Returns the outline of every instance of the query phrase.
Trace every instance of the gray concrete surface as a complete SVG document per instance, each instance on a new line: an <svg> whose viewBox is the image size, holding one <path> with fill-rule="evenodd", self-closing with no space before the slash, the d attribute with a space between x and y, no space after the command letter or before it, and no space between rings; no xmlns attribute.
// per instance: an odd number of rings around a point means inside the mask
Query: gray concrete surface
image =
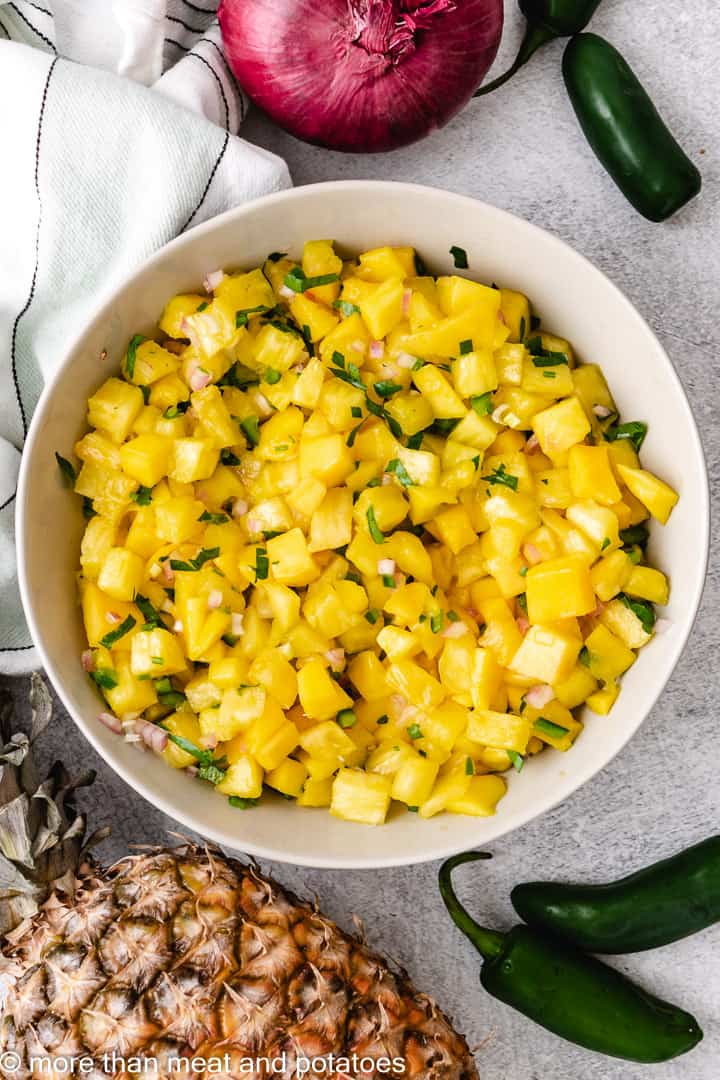
<svg viewBox="0 0 720 1080"><path fill-rule="evenodd" d="M419 145L381 158L333 154L300 144L256 115L246 124L245 136L286 156L297 184L336 178L377 177L417 181L473 195L513 211L560 235L602 267L634 302L659 335L679 371L702 432L715 498L720 494L720 440L716 417L720 401L718 306L720 295L717 42L720 37L720 15L715 0L670 6L657 0L605 0L592 26L622 47L688 151L702 166L705 184L702 197L668 225L653 225L636 215L600 169L580 134L563 90L560 72L561 45L551 45L502 92L468 107L452 124ZM715 545L703 605L688 647L664 695L639 734L609 767L555 811L492 846L495 860L466 875L462 891L473 910L493 925L509 927L512 917L507 898L513 883L541 875L596 880L617 876L718 830L720 794L717 771L718 664L720 583ZM720 927L660 951L617 962L653 990L693 1010L706 1030L705 1041L689 1056L653 1069L598 1057L563 1043L487 996L479 986L477 956L448 920L436 891L436 865L377 872L336 872L270 867L281 880L305 894L317 893L325 910L348 927L354 913L362 918L369 941L406 967L421 986L434 994L477 1048L482 1080L641 1080L717 1080L720 1051ZM130 791L100 761L61 713L44 752L98 768L98 782L86 800L99 822L110 822L115 832L103 851L109 859L133 843L160 842L171 822ZM507 0L507 30L497 69L512 55L521 29L513 0ZM23 680L8 683L21 704L25 691Z"/></svg>

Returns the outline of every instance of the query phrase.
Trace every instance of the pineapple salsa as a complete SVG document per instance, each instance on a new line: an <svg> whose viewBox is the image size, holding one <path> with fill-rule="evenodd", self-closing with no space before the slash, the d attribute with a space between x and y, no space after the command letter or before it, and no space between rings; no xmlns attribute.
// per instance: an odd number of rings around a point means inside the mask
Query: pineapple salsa
<svg viewBox="0 0 720 1080"><path fill-rule="evenodd" d="M99 719L128 740L145 743L174 768L189 770L237 807L254 806L266 786L306 807L325 807L342 819L379 825L393 804L428 818L440 812L490 816L507 788L502 775L545 748L567 752L583 727L573 710L585 703L596 714L608 714L619 692L619 679L654 632L655 605L668 602L664 573L645 564L648 517L666 523L678 495L639 464L645 423L621 423L600 367L576 364L570 343L542 330L524 294L457 276L431 277L412 248L379 248L343 262L329 241L310 241L299 262L276 252L250 273L208 275L205 293L172 297L151 337L132 338L117 376L106 380L88 402L89 431L74 447L81 469L59 457L83 503L87 524L81 547L80 593L89 648L82 660L108 704ZM453 246L456 267L467 268L466 252Z"/></svg>

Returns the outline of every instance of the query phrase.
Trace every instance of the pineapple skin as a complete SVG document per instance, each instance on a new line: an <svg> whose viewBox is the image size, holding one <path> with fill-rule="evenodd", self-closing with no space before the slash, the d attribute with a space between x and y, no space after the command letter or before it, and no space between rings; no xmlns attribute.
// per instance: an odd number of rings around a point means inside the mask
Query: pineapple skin
<svg viewBox="0 0 720 1080"><path fill-rule="evenodd" d="M7 936L0 977L8 990L0 1004L0 1051L16 1051L23 1063L13 1080L30 1078L29 1058L93 1058L97 1066L90 1078L124 1074L107 1067L108 1058L155 1058L159 1065L148 1076L189 1075L170 1068L168 1058L228 1058L230 1069L205 1073L226 1080L260 1080L265 1076L294 1080L298 1057L337 1057L404 1058L405 1070L392 1073L376 1068L363 1074L363 1080L382 1076L444 1080L477 1080L477 1071L466 1042L430 998L416 990L403 971L392 972L385 961L317 911L253 869L213 851L190 847L129 857L104 872L88 866L69 892L55 891L39 912ZM285 1071L247 1073L247 1058L281 1057ZM305 1080L324 1080L339 1074L309 1072ZM60 1079L61 1069L41 1074Z"/></svg>

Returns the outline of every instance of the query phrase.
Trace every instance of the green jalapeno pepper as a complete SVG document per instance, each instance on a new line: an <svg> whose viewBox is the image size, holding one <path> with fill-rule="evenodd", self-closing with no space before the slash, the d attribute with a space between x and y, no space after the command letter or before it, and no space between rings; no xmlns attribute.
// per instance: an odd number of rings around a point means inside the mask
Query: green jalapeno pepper
<svg viewBox="0 0 720 1080"><path fill-rule="evenodd" d="M714 836L678 854L639 871L612 884L582 886L540 882L521 884L511 894L512 905L523 920L534 927L556 934L579 948L593 952L613 954L637 952L668 944L699 931L720 920L720 836Z"/></svg>
<svg viewBox="0 0 720 1080"><path fill-rule="evenodd" d="M626 197L639 212L652 221L663 221L676 212L701 190L701 176L668 129L633 71L615 48L599 36L589 33L576 36L567 44L563 60L563 73L567 90L583 132L599 159Z"/></svg>
<svg viewBox="0 0 720 1080"><path fill-rule="evenodd" d="M519 925L504 934L478 926L458 900L451 884L452 869L463 863L491 857L483 853L467 852L446 861L441 868L439 878L441 895L454 922L470 940L484 959L480 977L481 983L490 993L557 1035L586 1048L618 1058L647 1063L669 1060L692 1049L702 1039L702 1032L692 1016L675 1006L655 998L600 961L527 926Z"/></svg>
<svg viewBox="0 0 720 1080"><path fill-rule="evenodd" d="M482 96L498 88L510 79L521 67L525 65L538 49L548 42L557 38L571 36L582 31L590 20L601 0L519 0L519 7L527 21L527 27L516 58L511 67L499 77L476 91L474 96Z"/></svg>

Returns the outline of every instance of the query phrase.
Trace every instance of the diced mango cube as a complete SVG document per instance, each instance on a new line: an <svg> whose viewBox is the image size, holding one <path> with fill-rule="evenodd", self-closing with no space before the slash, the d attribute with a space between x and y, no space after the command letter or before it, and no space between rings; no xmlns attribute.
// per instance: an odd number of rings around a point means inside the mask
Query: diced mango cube
<svg viewBox="0 0 720 1080"><path fill-rule="evenodd" d="M580 650L581 642L573 636L542 625L534 625L529 628L519 648L509 664L511 670L523 676L553 685L568 677L574 666Z"/></svg>
<svg viewBox="0 0 720 1080"><path fill-rule="evenodd" d="M559 558L548 560L530 568L526 574L525 581L528 617L532 623L544 623L574 616L582 616L594 610L597 605L587 561L582 555L569 555Z"/></svg>

